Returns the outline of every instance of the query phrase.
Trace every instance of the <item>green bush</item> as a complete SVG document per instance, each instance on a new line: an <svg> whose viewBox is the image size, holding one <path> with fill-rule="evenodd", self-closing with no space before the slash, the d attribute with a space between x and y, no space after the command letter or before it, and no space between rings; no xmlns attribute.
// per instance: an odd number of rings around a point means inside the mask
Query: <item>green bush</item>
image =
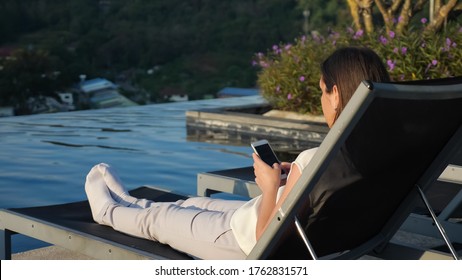
<svg viewBox="0 0 462 280"><path fill-rule="evenodd" d="M345 46L367 46L376 51L383 59L393 81L399 81L442 78L462 75L462 27L456 25L447 27L446 31L426 37L420 30L413 30L402 36L398 36L393 32L387 33L383 31L367 35L362 30L354 32L351 28L341 33L331 31L327 36L315 35L309 38L304 36L295 39L294 43L274 45L266 54L256 53L253 65L259 68L257 84L265 98L277 109L302 113L321 114L319 81L320 77L320 63L337 48ZM426 20L422 18L422 25L426 25Z"/></svg>

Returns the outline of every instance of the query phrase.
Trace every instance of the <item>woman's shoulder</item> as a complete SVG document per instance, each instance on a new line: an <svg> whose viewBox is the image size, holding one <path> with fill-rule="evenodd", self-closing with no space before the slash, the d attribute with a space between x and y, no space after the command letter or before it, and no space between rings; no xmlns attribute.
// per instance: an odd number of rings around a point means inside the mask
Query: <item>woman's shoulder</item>
<svg viewBox="0 0 462 280"><path fill-rule="evenodd" d="M318 149L318 147L316 147L314 148L308 149L303 151L298 155L297 160L300 159L308 160L309 161L315 154Z"/></svg>
<svg viewBox="0 0 462 280"><path fill-rule="evenodd" d="M302 151L297 157L295 161L294 161L298 166L300 170L303 170L308 164L314 156L318 148L316 147L317 148L313 148Z"/></svg>

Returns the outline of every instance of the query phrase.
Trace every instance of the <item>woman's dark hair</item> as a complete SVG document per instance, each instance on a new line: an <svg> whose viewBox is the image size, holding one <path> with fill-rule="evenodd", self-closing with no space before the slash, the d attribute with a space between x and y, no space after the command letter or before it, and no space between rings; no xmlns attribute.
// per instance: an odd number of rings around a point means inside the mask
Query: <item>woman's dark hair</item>
<svg viewBox="0 0 462 280"><path fill-rule="evenodd" d="M362 47L346 47L335 50L321 65L321 70L322 78L326 86L327 92L331 92L334 85L336 84L341 98L337 114L338 116L363 80L369 80L375 82L390 82L390 77L380 57L371 49Z"/></svg>

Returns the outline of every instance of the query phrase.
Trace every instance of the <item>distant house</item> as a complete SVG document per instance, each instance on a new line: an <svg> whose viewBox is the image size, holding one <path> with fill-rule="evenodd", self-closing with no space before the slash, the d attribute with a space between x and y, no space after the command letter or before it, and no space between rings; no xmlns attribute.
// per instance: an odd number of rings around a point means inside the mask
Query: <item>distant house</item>
<svg viewBox="0 0 462 280"><path fill-rule="evenodd" d="M217 95L218 98L223 98L238 97L242 97L258 95L261 93L258 89L246 88L245 88L225 87L218 92Z"/></svg>
<svg viewBox="0 0 462 280"><path fill-rule="evenodd" d="M74 102L74 98L72 93L68 92L63 92L65 93L58 93L58 95L60 98L62 103L68 106L69 110L73 110L75 109Z"/></svg>
<svg viewBox="0 0 462 280"><path fill-rule="evenodd" d="M39 96L37 97L29 97L27 101L27 105L30 110L32 114L50 113L59 112L64 112L73 110L76 108L72 105L70 105L65 103L61 103L54 98L49 96Z"/></svg>
<svg viewBox="0 0 462 280"><path fill-rule="evenodd" d="M189 95L181 89L169 87L166 87L160 91L160 95L162 96L164 100L173 102L177 102L188 101L189 99Z"/></svg>
<svg viewBox="0 0 462 280"><path fill-rule="evenodd" d="M124 96L120 93L117 85L110 81L106 79L102 78L97 78L89 80L83 80L78 84L78 89L85 94L92 108L101 108L120 107L134 106L139 105Z"/></svg>
<svg viewBox="0 0 462 280"><path fill-rule="evenodd" d="M115 84L110 81L106 79L100 78L96 78L94 79L81 81L79 85L80 90L86 93L94 92L97 91L105 89L116 89L117 87Z"/></svg>

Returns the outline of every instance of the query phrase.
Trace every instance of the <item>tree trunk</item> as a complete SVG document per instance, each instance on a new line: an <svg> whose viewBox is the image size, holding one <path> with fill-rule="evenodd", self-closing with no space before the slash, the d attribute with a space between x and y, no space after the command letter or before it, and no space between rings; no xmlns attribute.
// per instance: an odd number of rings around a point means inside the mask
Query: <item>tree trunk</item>
<svg viewBox="0 0 462 280"><path fill-rule="evenodd" d="M360 9L361 7L362 12L362 16L364 23L366 33L370 34L374 31L374 27L372 17L372 6L373 0L358 0L359 4Z"/></svg>
<svg viewBox="0 0 462 280"><path fill-rule="evenodd" d="M456 5L458 1L459 0L449 0L447 4L442 6L439 10L435 12L435 16L433 22L429 22L431 23L425 28L424 33L428 35L428 34L432 34L440 30L447 17L449 13Z"/></svg>
<svg viewBox="0 0 462 280"><path fill-rule="evenodd" d="M405 0L405 1L400 14L398 23L396 28L396 32L399 34L403 34L403 32L407 27L409 23L409 21L412 16L412 11L411 4L412 6L411 0Z"/></svg>
<svg viewBox="0 0 462 280"><path fill-rule="evenodd" d="M379 10L382 15L385 25L387 33L389 33L390 30L392 30L393 24L392 14L388 11L387 10L382 0L374 0Z"/></svg>
<svg viewBox="0 0 462 280"><path fill-rule="evenodd" d="M414 6L413 11L414 11L414 15L417 11L421 11L426 3L430 1L426 0L418 0Z"/></svg>
<svg viewBox="0 0 462 280"><path fill-rule="evenodd" d="M442 5L442 0L435 0L434 5L434 13L436 13L432 16L436 17L439 10L441 9Z"/></svg>
<svg viewBox="0 0 462 280"><path fill-rule="evenodd" d="M391 16L397 12L401 6L403 0L393 0L392 3L392 4L389 10L389 13Z"/></svg>
<svg viewBox="0 0 462 280"><path fill-rule="evenodd" d="M358 2L357 4L356 0L347 0L347 2L350 8L350 12L353 19L354 26L356 30L358 30L362 29L362 25L360 20L359 9Z"/></svg>

